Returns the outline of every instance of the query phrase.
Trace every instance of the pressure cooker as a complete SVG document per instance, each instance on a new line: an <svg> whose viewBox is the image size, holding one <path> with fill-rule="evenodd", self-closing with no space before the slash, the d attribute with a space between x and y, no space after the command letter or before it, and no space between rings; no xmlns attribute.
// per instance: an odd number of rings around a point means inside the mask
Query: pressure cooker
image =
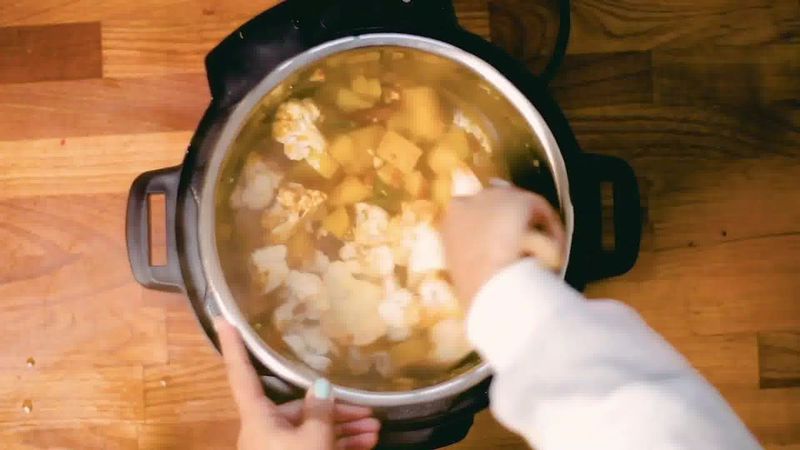
<svg viewBox="0 0 800 450"><path fill-rule="evenodd" d="M126 229L129 259L136 280L147 288L185 293L197 315L199 325L217 346L211 320L220 314L239 328L270 398L278 402L301 397L314 380L314 374L291 365L264 342L244 318L224 277L215 239L215 198L223 164L244 122L261 99L296 72L326 58L354 49L393 46L431 53L467 67L504 96L527 121L540 144L548 164L547 186L528 174L523 163L511 177L518 186L544 194L561 212L568 235L568 261L561 275L575 288L582 289L587 282L627 273L637 259L641 233L639 192L635 174L626 162L618 158L582 152L561 110L546 89L557 60L541 76L531 73L524 64L497 47L459 27L451 0L287 0L255 17L228 35L205 59L212 100L190 142L182 165L143 173L133 182L128 200ZM483 364L435 385L407 391L380 392L334 385L334 396L342 401L372 407L383 423L379 446L383 448L434 448L457 442L467 434L476 413L488 405L488 389L492 379L489 366ZM149 195L164 194L166 201L167 262L163 266L150 265ZM613 248L604 248L601 186L605 183L613 187ZM566 29L561 32L558 45L565 49ZM568 11L562 11L562 27L568 26Z"/></svg>

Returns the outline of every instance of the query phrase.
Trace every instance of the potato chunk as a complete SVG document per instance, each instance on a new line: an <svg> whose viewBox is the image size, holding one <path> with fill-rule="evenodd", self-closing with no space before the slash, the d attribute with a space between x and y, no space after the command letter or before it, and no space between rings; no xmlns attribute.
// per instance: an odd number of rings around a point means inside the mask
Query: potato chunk
<svg viewBox="0 0 800 450"><path fill-rule="evenodd" d="M378 169L377 168L376 174L381 181L390 186L397 189L402 189L404 182L404 175L402 171L392 165L384 165Z"/></svg>
<svg viewBox="0 0 800 450"><path fill-rule="evenodd" d="M407 174L404 180L404 187L407 193L416 199L421 197L425 192L427 183L424 177L420 171L414 171L408 174Z"/></svg>
<svg viewBox="0 0 800 450"><path fill-rule="evenodd" d="M446 150L457 155L460 160L465 160L469 157L471 152L467 134L464 130L454 125L453 124L437 143L433 150Z"/></svg>
<svg viewBox="0 0 800 450"><path fill-rule="evenodd" d="M359 75L351 81L351 88L353 92L371 101L376 102L381 98L382 90L380 82L377 78L367 78L362 75Z"/></svg>
<svg viewBox="0 0 800 450"><path fill-rule="evenodd" d="M369 108L373 106L376 103L346 88L342 88L337 91L336 98L336 104L338 108L344 112L349 113Z"/></svg>
<svg viewBox="0 0 800 450"><path fill-rule="evenodd" d="M329 199L330 204L334 206L342 206L357 203L366 199L371 195L372 191L371 187L363 182L359 179L353 176L348 176L338 185L333 190Z"/></svg>
<svg viewBox="0 0 800 450"><path fill-rule="evenodd" d="M336 209L323 219L321 226L338 238L342 240L350 228L351 222L350 218L344 206Z"/></svg>
<svg viewBox="0 0 800 450"><path fill-rule="evenodd" d="M401 94L403 124L407 132L416 140L424 142L436 142L446 130L446 125L449 121L445 116L439 97L433 88L425 86L404 89Z"/></svg>
<svg viewBox="0 0 800 450"><path fill-rule="evenodd" d="M304 230L299 230L290 237L286 243L287 249L287 256L289 264L293 267L301 267L313 260L315 249L315 243L312 234Z"/></svg>
<svg viewBox="0 0 800 450"><path fill-rule="evenodd" d="M450 176L444 176L438 177L433 181L431 188L432 193L431 195L433 200L443 208L446 208L451 198L451 180Z"/></svg>
<svg viewBox="0 0 800 450"><path fill-rule="evenodd" d="M415 144L394 131L388 131L383 137L378 147L377 152L378 156L390 164L401 170L405 174L411 173L416 165L418 160L422 154L422 150Z"/></svg>
<svg viewBox="0 0 800 450"><path fill-rule="evenodd" d="M340 165L328 152L323 151L318 153L312 153L306 158L306 162L323 178L330 179L337 173Z"/></svg>
<svg viewBox="0 0 800 450"><path fill-rule="evenodd" d="M329 151L333 158L341 164L344 172L350 175L360 175L372 168L372 156L369 152L375 152L385 131L381 126L368 126L337 137L330 146Z"/></svg>

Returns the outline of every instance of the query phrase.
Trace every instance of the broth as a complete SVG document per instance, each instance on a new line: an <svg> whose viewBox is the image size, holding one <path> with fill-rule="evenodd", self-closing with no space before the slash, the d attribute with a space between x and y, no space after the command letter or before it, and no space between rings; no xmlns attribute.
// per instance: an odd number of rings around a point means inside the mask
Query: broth
<svg viewBox="0 0 800 450"><path fill-rule="evenodd" d="M448 280L436 224L454 188L480 189L492 177L509 178L508 161L523 157L527 166L548 175L533 131L510 103L475 73L457 62L421 51L397 47L374 47L338 53L299 71L263 98L241 131L223 167L217 195L217 245L226 279L244 315L270 347L341 385L368 390L406 390L432 385L472 368L479 362L463 335L464 314Z"/></svg>

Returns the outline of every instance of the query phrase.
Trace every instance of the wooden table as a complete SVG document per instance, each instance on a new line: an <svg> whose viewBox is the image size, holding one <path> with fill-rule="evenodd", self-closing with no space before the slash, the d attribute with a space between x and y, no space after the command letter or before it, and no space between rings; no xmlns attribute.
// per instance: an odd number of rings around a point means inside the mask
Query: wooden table
<svg viewBox="0 0 800 450"><path fill-rule="evenodd" d="M0 4L0 320L0 448L207 449L233 446L237 424L220 361L203 336L184 297L143 290L133 280L127 263L123 228L127 190L134 176L143 171L178 163L208 99L202 63L205 52L240 23L274 3L270 0L76 0L6 0ZM800 7L797 0L640 0L575 0L573 7L574 30L567 60L553 87L585 150L622 156L634 166L642 185L645 229L640 261L627 276L590 285L588 296L620 298L635 307L717 386L768 449L800 449ZM458 0L459 15L465 25L539 67L556 25L545 0ZM468 439L454 448L526 448L483 412Z"/></svg>

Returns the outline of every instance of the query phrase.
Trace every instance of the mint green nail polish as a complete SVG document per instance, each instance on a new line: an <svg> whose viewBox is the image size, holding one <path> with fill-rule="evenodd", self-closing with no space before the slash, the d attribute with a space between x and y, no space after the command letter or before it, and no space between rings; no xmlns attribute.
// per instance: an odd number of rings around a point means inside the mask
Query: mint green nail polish
<svg viewBox="0 0 800 450"><path fill-rule="evenodd" d="M313 385L313 392L315 397L319 399L327 399L330 397L332 388L331 384L328 380L324 378L320 378L315 381Z"/></svg>

